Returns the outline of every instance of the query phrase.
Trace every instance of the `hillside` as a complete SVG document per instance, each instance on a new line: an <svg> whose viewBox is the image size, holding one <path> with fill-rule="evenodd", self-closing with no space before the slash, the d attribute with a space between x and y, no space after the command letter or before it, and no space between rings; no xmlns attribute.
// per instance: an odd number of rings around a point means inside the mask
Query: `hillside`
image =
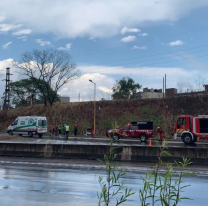
<svg viewBox="0 0 208 206"><path fill-rule="evenodd" d="M105 136L106 130L111 128L111 122L118 121L119 125L124 125L129 122L133 120L153 120L155 123L155 127L161 126L165 133L165 136L169 138L172 136L175 119L177 115L182 114L198 115L199 114L208 114L208 104L207 102L208 98L208 95L198 96L182 97L162 99L129 100L111 101L100 101L96 103L96 131L97 135ZM51 107L50 106L46 107L43 105L36 105L32 107L27 107L15 109L7 111L0 111L0 130L5 131L8 125L12 123L17 116L38 115L42 116L46 116L48 120L48 125L56 122L60 122L62 123L67 122L70 124L71 132L75 121L79 124L83 122L86 128L93 124L93 102L82 102L80 103L58 103Z"/></svg>

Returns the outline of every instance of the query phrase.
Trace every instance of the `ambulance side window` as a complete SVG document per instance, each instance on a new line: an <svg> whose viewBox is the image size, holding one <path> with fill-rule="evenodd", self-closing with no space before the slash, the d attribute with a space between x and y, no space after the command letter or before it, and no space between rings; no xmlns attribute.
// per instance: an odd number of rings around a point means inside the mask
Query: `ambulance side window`
<svg viewBox="0 0 208 206"><path fill-rule="evenodd" d="M13 124L14 126L18 124L18 120L19 119L15 120Z"/></svg>

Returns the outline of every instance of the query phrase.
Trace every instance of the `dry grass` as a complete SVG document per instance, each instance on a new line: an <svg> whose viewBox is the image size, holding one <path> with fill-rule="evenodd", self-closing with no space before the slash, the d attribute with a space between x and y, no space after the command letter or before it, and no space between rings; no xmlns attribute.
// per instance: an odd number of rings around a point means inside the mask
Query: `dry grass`
<svg viewBox="0 0 208 206"><path fill-rule="evenodd" d="M172 136L175 120L176 116L182 114L196 115L201 114L208 113L207 94L202 96L195 97L193 96L189 97L171 98L166 99L134 100L106 101L101 101L96 103L97 106L96 111L96 131L97 135L105 135L106 130L111 128L111 123L117 120L120 125L124 125L129 122L133 120L154 120L156 126L161 126L164 131L167 138L171 138ZM0 130L6 130L7 126L11 124L17 116L29 116L31 115L46 116L48 120L48 124L50 124L58 122L63 123L67 122L70 125L71 133L73 132L73 125L75 121L79 124L83 122L85 129L90 126L93 122L93 102L84 102L80 103L60 103L54 104L51 108L50 106L46 107L43 105L36 105L32 107L27 107L15 109L7 111L0 111Z"/></svg>

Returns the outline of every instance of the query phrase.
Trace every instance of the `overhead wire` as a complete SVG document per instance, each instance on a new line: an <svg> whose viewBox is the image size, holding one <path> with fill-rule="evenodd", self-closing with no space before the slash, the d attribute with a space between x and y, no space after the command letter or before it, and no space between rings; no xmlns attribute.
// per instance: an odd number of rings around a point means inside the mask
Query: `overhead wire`
<svg viewBox="0 0 208 206"><path fill-rule="evenodd" d="M191 33L199 31L208 29L208 27L204 27L206 28L202 28L188 31L178 33L166 36L156 38L149 40L141 41L137 43L144 43L153 41L162 39L171 37L183 34ZM98 52L103 52L119 48L125 47L130 45L131 44L135 44L135 42L133 43L131 43L115 47L105 49L92 51L87 53L76 55L75 53L74 57L84 56L87 55Z"/></svg>

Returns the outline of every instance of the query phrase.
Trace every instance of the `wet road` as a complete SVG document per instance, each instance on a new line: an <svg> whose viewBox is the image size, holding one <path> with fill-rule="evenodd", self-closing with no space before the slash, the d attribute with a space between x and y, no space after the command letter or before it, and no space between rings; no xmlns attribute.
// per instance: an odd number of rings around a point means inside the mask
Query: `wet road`
<svg viewBox="0 0 208 206"><path fill-rule="evenodd" d="M49 139L46 137L42 139L34 138L26 138L14 140L6 140L0 141L0 143L2 142L10 143L14 142L15 143L44 144L58 144L65 145L63 144L76 145L109 145L110 143L109 138L100 138L80 137L69 137L67 141L64 136L60 136L62 137L56 137L52 139ZM194 144L189 145L185 145L182 141L178 140L170 140L172 141L167 141L166 147L181 147L196 148L194 147L201 148L208 148L208 142L204 141L205 142L198 142ZM114 142L115 145L124 146L149 146L149 140L146 142L142 142L138 139L131 139L127 138L129 139L122 139L121 138L119 142ZM152 143L153 148L158 146L158 144L162 145L162 142L158 141L155 141L153 138Z"/></svg>
<svg viewBox="0 0 208 206"><path fill-rule="evenodd" d="M46 169L38 167L14 166L2 166L0 170L0 196L1 206L43 206L49 205L58 206L90 206L97 205L97 195L96 195L100 188L98 182L99 175L105 176L104 171L97 171L82 169L84 170L58 169ZM182 195L187 196L195 200L185 200L178 206L206 206L208 200L207 191L208 179L206 175L205 177L189 178L184 178L184 184L191 184L191 187L187 188ZM128 202L123 205L140 205L139 202L138 192L141 187L141 174L128 172L126 176L123 180L127 187L132 188L136 194L130 197Z"/></svg>

